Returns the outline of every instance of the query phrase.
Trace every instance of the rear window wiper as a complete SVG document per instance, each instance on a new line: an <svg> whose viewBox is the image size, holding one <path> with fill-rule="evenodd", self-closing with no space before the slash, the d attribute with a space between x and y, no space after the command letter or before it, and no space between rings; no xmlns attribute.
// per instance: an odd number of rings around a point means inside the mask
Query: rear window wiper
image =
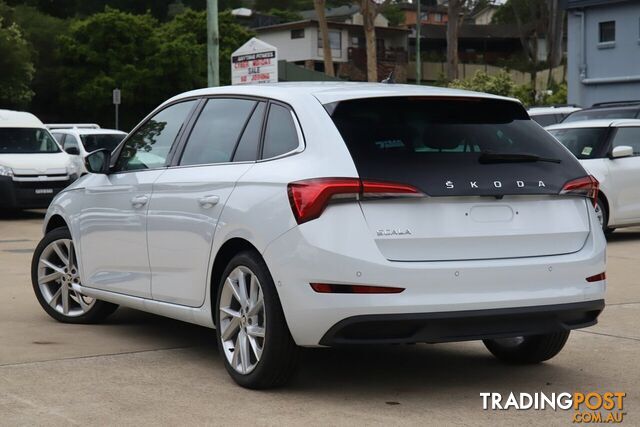
<svg viewBox="0 0 640 427"><path fill-rule="evenodd" d="M561 163L561 159L547 158L538 156L538 155L522 153L502 153L482 152L477 160L482 164L505 163L515 163L536 162L540 162Z"/></svg>

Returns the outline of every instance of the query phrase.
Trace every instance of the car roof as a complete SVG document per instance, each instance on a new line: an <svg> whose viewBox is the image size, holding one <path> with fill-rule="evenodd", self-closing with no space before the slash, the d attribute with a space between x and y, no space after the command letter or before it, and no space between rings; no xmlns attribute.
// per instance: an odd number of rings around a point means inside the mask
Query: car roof
<svg viewBox="0 0 640 427"><path fill-rule="evenodd" d="M593 120L586 120L563 123L556 124L545 127L546 130L568 129L581 128L592 128L615 127L636 126L640 127L640 120L636 119L597 119Z"/></svg>
<svg viewBox="0 0 640 427"><path fill-rule="evenodd" d="M532 116L547 114L570 113L581 110L582 108L574 106L547 106L543 107L533 107L527 110L529 115Z"/></svg>
<svg viewBox="0 0 640 427"><path fill-rule="evenodd" d="M44 124L34 115L28 112L0 109L0 128L4 127L17 128L45 128Z"/></svg>
<svg viewBox="0 0 640 427"><path fill-rule="evenodd" d="M102 128L98 129L78 128L56 128L51 130L52 133L57 133L61 132L66 133L74 133L80 135L91 135L112 134L118 134L125 135L127 133L119 130Z"/></svg>
<svg viewBox="0 0 640 427"><path fill-rule="evenodd" d="M507 100L520 103L517 99L482 93L463 90L438 87L398 84L347 82L285 82L281 83L226 86L220 87L199 89L178 95L165 102L165 104L189 97L216 95L236 95L261 96L285 102L291 102L295 100L311 96L316 98L323 104L353 99L377 97L406 96L441 96L482 98Z"/></svg>

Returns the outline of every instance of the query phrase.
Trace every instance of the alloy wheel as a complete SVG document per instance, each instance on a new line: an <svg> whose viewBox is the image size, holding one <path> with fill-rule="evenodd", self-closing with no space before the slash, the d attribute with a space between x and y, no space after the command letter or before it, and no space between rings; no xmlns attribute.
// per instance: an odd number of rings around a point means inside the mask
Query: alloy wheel
<svg viewBox="0 0 640 427"><path fill-rule="evenodd" d="M248 268L244 266L237 266L224 281L219 302L219 330L224 353L228 362L235 371L244 375L251 373L257 366L261 358L265 342L266 320L263 291L256 275Z"/></svg>
<svg viewBox="0 0 640 427"><path fill-rule="evenodd" d="M47 245L40 255L38 262L38 286L43 297L48 304L59 313L69 317L76 317L86 314L95 304L96 300L86 296L73 289L73 285L80 285L80 280L73 243L72 239L58 239Z"/></svg>
<svg viewBox="0 0 640 427"><path fill-rule="evenodd" d="M595 210L596 216L600 224L603 229L605 228L604 219L604 213L602 209L600 207L599 203L595 205Z"/></svg>

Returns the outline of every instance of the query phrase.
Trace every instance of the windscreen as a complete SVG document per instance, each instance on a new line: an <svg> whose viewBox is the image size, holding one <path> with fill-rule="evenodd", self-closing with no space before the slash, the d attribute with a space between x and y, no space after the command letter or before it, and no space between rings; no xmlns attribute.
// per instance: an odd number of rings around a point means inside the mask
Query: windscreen
<svg viewBox="0 0 640 427"><path fill-rule="evenodd" d="M562 145L530 119L522 106L511 101L471 98L393 97L342 101L328 109L350 152L361 178L405 183L412 185L433 196L529 194L557 194L568 180L587 175L581 165Z"/></svg>
<svg viewBox="0 0 640 427"><path fill-rule="evenodd" d="M589 120L604 119L619 119L636 118L638 113L639 107L633 108L599 108L591 110L583 110L575 112L567 116L562 122L564 123Z"/></svg>
<svg viewBox="0 0 640 427"><path fill-rule="evenodd" d="M15 154L38 153L55 153L60 151L60 148L48 131L40 128L0 128L0 154Z"/></svg>
<svg viewBox="0 0 640 427"><path fill-rule="evenodd" d="M81 135L82 144L87 152L92 152L99 149L106 149L110 151L113 151L126 135L122 134L89 134L87 135Z"/></svg>
<svg viewBox="0 0 640 427"><path fill-rule="evenodd" d="M609 128L575 128L571 129L558 129L548 131L557 139L575 156L579 159L589 159L602 157L602 153L609 133Z"/></svg>

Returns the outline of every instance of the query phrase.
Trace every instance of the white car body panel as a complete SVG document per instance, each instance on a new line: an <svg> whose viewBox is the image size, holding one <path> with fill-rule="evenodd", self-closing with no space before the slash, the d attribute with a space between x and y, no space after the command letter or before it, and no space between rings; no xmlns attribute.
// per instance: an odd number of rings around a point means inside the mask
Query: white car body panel
<svg viewBox="0 0 640 427"><path fill-rule="evenodd" d="M187 97L233 94L262 96L288 103L296 114L301 138L301 149L280 158L253 162L169 168L84 177L56 198L45 216L45 231L53 216L59 216L68 224L78 250L82 286L73 285L87 296L214 328L211 304L211 273L217 252L231 239L242 239L251 244L263 257L275 283L291 333L298 345L317 346L329 327L347 317L365 314L415 313L504 308L580 302L603 299L606 281L586 282L585 278L605 271L605 241L591 205L582 197L558 197L555 211L540 200L514 197L464 205L458 200L418 200L444 221L453 213L462 215L467 208L483 207L466 220L482 224L481 235L451 218L451 224L461 224L457 235L447 235L462 242L446 248L444 240L429 243L426 236L438 228L437 224L415 231L416 242L403 248L401 239L376 236L376 230L401 227L402 217L388 216L365 203L331 204L318 219L298 225L292 213L286 188L289 182L319 177L359 177L357 169L341 137L322 104L353 98L403 95L499 97L445 89L397 85L320 83L299 85L269 85L214 88L193 91L171 99L164 104ZM312 282L405 287L402 294L376 295L317 294L310 288ZM523 223L527 218L548 220L552 212L554 236L532 236L542 229L525 231ZM500 259L478 259L473 237L491 239L486 256ZM404 257L421 250L418 257L433 260L389 261L384 252L395 251ZM206 196L218 197L217 203L204 207L197 200ZM436 246L447 256L456 255L456 260L438 261ZM146 205L134 207L131 201L141 196L147 197ZM414 223L417 212L402 211ZM548 255L539 256L539 250L546 250L555 247ZM504 216L507 207L512 214Z"/></svg>

